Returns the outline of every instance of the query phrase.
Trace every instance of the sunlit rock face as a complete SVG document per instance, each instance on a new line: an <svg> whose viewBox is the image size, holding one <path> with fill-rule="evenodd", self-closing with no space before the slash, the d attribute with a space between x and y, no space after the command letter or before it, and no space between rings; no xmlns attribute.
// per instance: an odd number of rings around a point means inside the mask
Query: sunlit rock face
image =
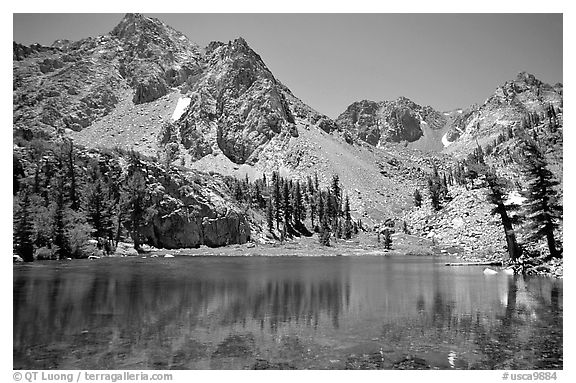
<svg viewBox="0 0 576 383"><path fill-rule="evenodd" d="M429 107L423 107L404 97L401 97L393 101L385 101L377 102L366 100L356 102L350 105L336 120L338 128L349 132L358 139L375 146L381 145L390 142L394 143L403 142L414 142L420 139L424 134L421 124L426 124L433 130L442 129L446 123L446 118L440 113Z"/></svg>

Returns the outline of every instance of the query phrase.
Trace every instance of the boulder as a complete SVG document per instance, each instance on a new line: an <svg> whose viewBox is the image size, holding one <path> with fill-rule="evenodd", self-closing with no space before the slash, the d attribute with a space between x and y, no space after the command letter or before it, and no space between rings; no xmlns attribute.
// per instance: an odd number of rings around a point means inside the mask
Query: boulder
<svg viewBox="0 0 576 383"><path fill-rule="evenodd" d="M208 206L200 206L195 212L181 211L165 216L156 215L150 224L143 232L147 243L157 248L173 249L178 248L196 248L202 245L213 247L223 246L231 244L244 244L250 239L250 228L245 216L234 210L230 209L224 213L217 208Z"/></svg>
<svg viewBox="0 0 576 383"><path fill-rule="evenodd" d="M116 249L115 254L117 256L138 256L138 252L135 248L134 250L134 245L130 243L120 242L119 242Z"/></svg>

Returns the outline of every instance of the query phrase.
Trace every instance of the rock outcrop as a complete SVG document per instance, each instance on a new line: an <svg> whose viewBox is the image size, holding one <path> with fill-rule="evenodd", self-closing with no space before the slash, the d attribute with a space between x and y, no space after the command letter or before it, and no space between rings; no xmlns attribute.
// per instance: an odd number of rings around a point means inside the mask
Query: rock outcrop
<svg viewBox="0 0 576 383"><path fill-rule="evenodd" d="M239 38L228 43L212 42L206 49L204 60L206 64L202 73L195 82L189 84L191 88L183 95L191 99L190 106L175 122L165 125L160 135L162 145L175 144L179 156L197 160L209 154L222 154L235 164L253 164L259 161L261 151L276 137L298 137L298 126L315 126L327 132L333 131L334 125L330 119L316 112L292 95L289 89L279 82L268 69L259 55L252 50L244 39Z"/></svg>
<svg viewBox="0 0 576 383"><path fill-rule="evenodd" d="M493 94L481 105L474 105L466 109L450 123L450 127L447 133L447 138L451 143L444 151L462 158L472 151L478 144L483 145L493 142L500 133L509 128L516 129L521 128L521 121L532 113L543 114L550 105L561 111L563 107L563 84L557 84L553 86L543 83L533 75L525 72L520 72L515 80L506 82L497 88Z"/></svg>
<svg viewBox="0 0 576 383"><path fill-rule="evenodd" d="M74 42L59 39L49 48L37 44L27 47L13 43L13 104L15 133L23 135L27 130L38 136L49 136L67 129L78 131L110 113L125 95L128 88L132 91L132 101L137 104L153 101L172 91L171 87L182 85L192 76L200 72L202 67L200 49L183 35L155 19L128 13L109 35L88 38Z"/></svg>
<svg viewBox="0 0 576 383"><path fill-rule="evenodd" d="M197 247L201 245L212 247L246 243L250 238L250 226L244 214L237 208L229 197L231 193L218 175L210 175L194 172L183 174L173 170L169 174L165 174L164 169L148 166L148 186L155 212L141 232L147 243L157 248L164 248L168 249Z"/></svg>
<svg viewBox="0 0 576 383"><path fill-rule="evenodd" d="M79 185L94 183L93 176L96 163L100 173L99 178L109 190L114 190L118 197L111 197L107 203L114 204L126 214L132 208L125 200L136 193L140 196L140 209L145 210L139 222L137 231L142 242L157 248L189 248L204 245L211 247L245 243L250 239L251 231L249 223L245 215L238 207L222 177L216 174L211 175L193 170L184 172L174 167L170 168L153 160L133 153L121 151L97 151L75 146L73 150L75 182ZM54 169L62 166L61 141L52 141L38 146L18 147L14 148L14 162L22 170L16 179L36 178L39 183L49 182L54 176ZM125 214L123 220L125 237L130 237L132 232ZM136 174L140 179L139 187L133 189L133 181ZM40 215L40 225L45 216ZM39 208L39 215L44 210Z"/></svg>
<svg viewBox="0 0 576 383"><path fill-rule="evenodd" d="M353 137L377 147L386 143L397 143L401 142L412 143L417 141L425 136L423 124L434 130L442 129L446 123L446 118L440 113L429 107L421 107L405 97L401 97L396 100L376 102L365 100L353 103L337 118L336 123L339 129L351 133Z"/></svg>

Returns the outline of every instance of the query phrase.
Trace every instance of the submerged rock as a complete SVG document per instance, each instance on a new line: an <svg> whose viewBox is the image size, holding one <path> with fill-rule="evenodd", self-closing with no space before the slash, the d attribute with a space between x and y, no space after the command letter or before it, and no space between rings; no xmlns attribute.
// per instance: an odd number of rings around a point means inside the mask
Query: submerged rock
<svg viewBox="0 0 576 383"><path fill-rule="evenodd" d="M406 370L427 370L432 368L424 359L409 355L403 359L398 361L393 364L393 369Z"/></svg>
<svg viewBox="0 0 576 383"><path fill-rule="evenodd" d="M494 275L498 274L498 272L494 270L489 268L485 268L483 271L484 274L487 275Z"/></svg>

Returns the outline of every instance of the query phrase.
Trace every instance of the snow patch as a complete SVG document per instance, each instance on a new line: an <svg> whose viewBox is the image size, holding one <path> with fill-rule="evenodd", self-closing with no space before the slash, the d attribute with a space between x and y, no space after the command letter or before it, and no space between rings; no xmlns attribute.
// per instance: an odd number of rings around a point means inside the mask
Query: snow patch
<svg viewBox="0 0 576 383"><path fill-rule="evenodd" d="M505 200L505 205L515 204L518 205L522 205L526 200L526 198L520 195L519 191L514 190L508 194L508 197L506 201Z"/></svg>
<svg viewBox="0 0 576 383"><path fill-rule="evenodd" d="M191 100L190 98L184 98L180 97L178 101L175 109L171 118L171 121L175 121L179 119L189 105Z"/></svg>
<svg viewBox="0 0 576 383"><path fill-rule="evenodd" d="M447 132L442 136L442 140L441 140L444 146L444 147L448 147L449 145L453 143L454 142L450 142L447 138L448 132Z"/></svg>

